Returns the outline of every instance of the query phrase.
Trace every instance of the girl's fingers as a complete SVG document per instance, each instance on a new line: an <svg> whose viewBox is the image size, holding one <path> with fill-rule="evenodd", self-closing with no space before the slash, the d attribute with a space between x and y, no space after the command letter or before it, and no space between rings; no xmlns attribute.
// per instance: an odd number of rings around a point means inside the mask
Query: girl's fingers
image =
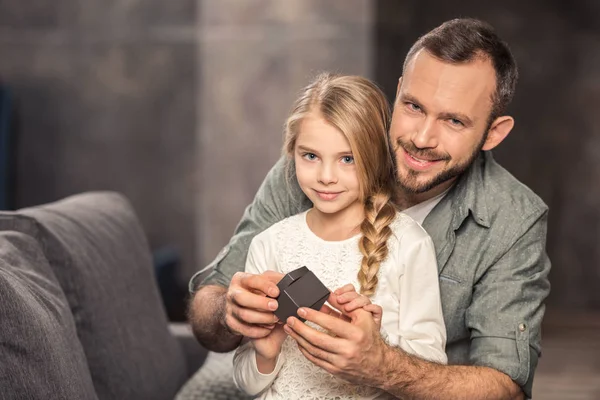
<svg viewBox="0 0 600 400"><path fill-rule="evenodd" d="M354 287L352 284L347 284L337 289L333 292L335 295L339 295L348 292L356 292L356 291Z"/></svg>

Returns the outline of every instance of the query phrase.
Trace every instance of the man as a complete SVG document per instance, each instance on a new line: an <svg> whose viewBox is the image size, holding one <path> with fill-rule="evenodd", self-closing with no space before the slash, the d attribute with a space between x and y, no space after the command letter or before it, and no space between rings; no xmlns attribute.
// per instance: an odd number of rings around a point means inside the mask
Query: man
<svg viewBox="0 0 600 400"><path fill-rule="evenodd" d="M541 200L494 161L490 151L503 141L513 127L514 119L503 113L512 98L517 78L517 67L509 49L486 23L470 19L460 19L447 22L420 38L409 51L398 86L390 133L398 161L398 206L422 224L434 241L438 262L443 311L448 333L447 352L450 365L441 365L419 359L385 343L368 313L356 310L350 322L336 317L331 310L299 310L300 316L333 332L335 336L325 335L291 316L285 327L308 359L328 371L350 381L380 388L400 398L417 399L517 399L531 396L532 381L540 352L540 327L549 290L548 276L550 264L545 251L547 208ZM288 188L282 160L270 172L243 218L233 239L212 264L214 269L201 284L193 278L189 285L195 294L190 307L190 319L197 337L202 344L214 351L228 351L236 348L242 337L258 338L268 335L275 321L276 301L265 296L276 296L279 275L270 272L258 277L243 273L246 252L252 237L277 221L310 207L296 185Z"/></svg>

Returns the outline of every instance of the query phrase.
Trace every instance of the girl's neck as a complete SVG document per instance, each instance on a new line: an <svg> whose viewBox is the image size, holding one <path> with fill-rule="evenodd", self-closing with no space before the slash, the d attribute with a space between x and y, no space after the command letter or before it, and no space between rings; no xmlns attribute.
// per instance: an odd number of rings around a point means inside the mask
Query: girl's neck
<svg viewBox="0 0 600 400"><path fill-rule="evenodd" d="M348 239L360 233L360 226L364 218L364 208L361 203L358 202L336 213L324 213L314 207L307 212L306 221L309 229L317 236L326 241L340 241Z"/></svg>

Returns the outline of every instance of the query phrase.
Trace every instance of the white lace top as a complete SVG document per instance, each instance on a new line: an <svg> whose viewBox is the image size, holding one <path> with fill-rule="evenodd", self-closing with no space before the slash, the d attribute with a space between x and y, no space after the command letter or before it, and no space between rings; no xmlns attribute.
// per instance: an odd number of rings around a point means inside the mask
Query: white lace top
<svg viewBox="0 0 600 400"><path fill-rule="evenodd" d="M391 226L393 234L388 241L389 255L380 267L378 274L379 282L375 293L370 300L383 308L382 333L390 344L426 359L443 363L448 362L445 353L446 332L442 314L434 246L430 238L421 226L405 214L399 213ZM308 227L305 212L279 222L255 237L250 246L245 271L258 274L270 269L286 273L305 265L332 291L348 283L352 283L358 291L360 286L356 278L362 257L358 245L360 235L341 241L325 241L314 234ZM254 349L251 341L239 347L234 358L234 379L238 387L245 392L263 399L375 399L388 398L387 394L374 388L350 384L317 367L304 357L291 337L287 337L284 343L274 371L270 374L263 374L258 371Z"/></svg>

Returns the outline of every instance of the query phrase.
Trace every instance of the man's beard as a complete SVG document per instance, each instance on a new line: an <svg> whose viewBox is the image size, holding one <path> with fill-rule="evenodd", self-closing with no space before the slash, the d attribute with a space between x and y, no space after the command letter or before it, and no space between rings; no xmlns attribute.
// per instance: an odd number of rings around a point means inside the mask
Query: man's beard
<svg viewBox="0 0 600 400"><path fill-rule="evenodd" d="M397 159L398 168L397 183L401 190L408 194L419 194L424 193L436 187L445 182L461 175L470 167L479 154L487 138L488 134L486 130L481 141L474 147L472 152L466 160L440 172L429 181L418 183L417 180L421 172L415 171L411 169L407 169L407 175L401 176L401 168L400 170L401 161ZM398 147L402 147L406 152L415 157L432 160L449 162L453 158L447 153L439 153L429 149L420 149L416 147L412 141L402 141L399 137L396 141L396 157L398 157Z"/></svg>

